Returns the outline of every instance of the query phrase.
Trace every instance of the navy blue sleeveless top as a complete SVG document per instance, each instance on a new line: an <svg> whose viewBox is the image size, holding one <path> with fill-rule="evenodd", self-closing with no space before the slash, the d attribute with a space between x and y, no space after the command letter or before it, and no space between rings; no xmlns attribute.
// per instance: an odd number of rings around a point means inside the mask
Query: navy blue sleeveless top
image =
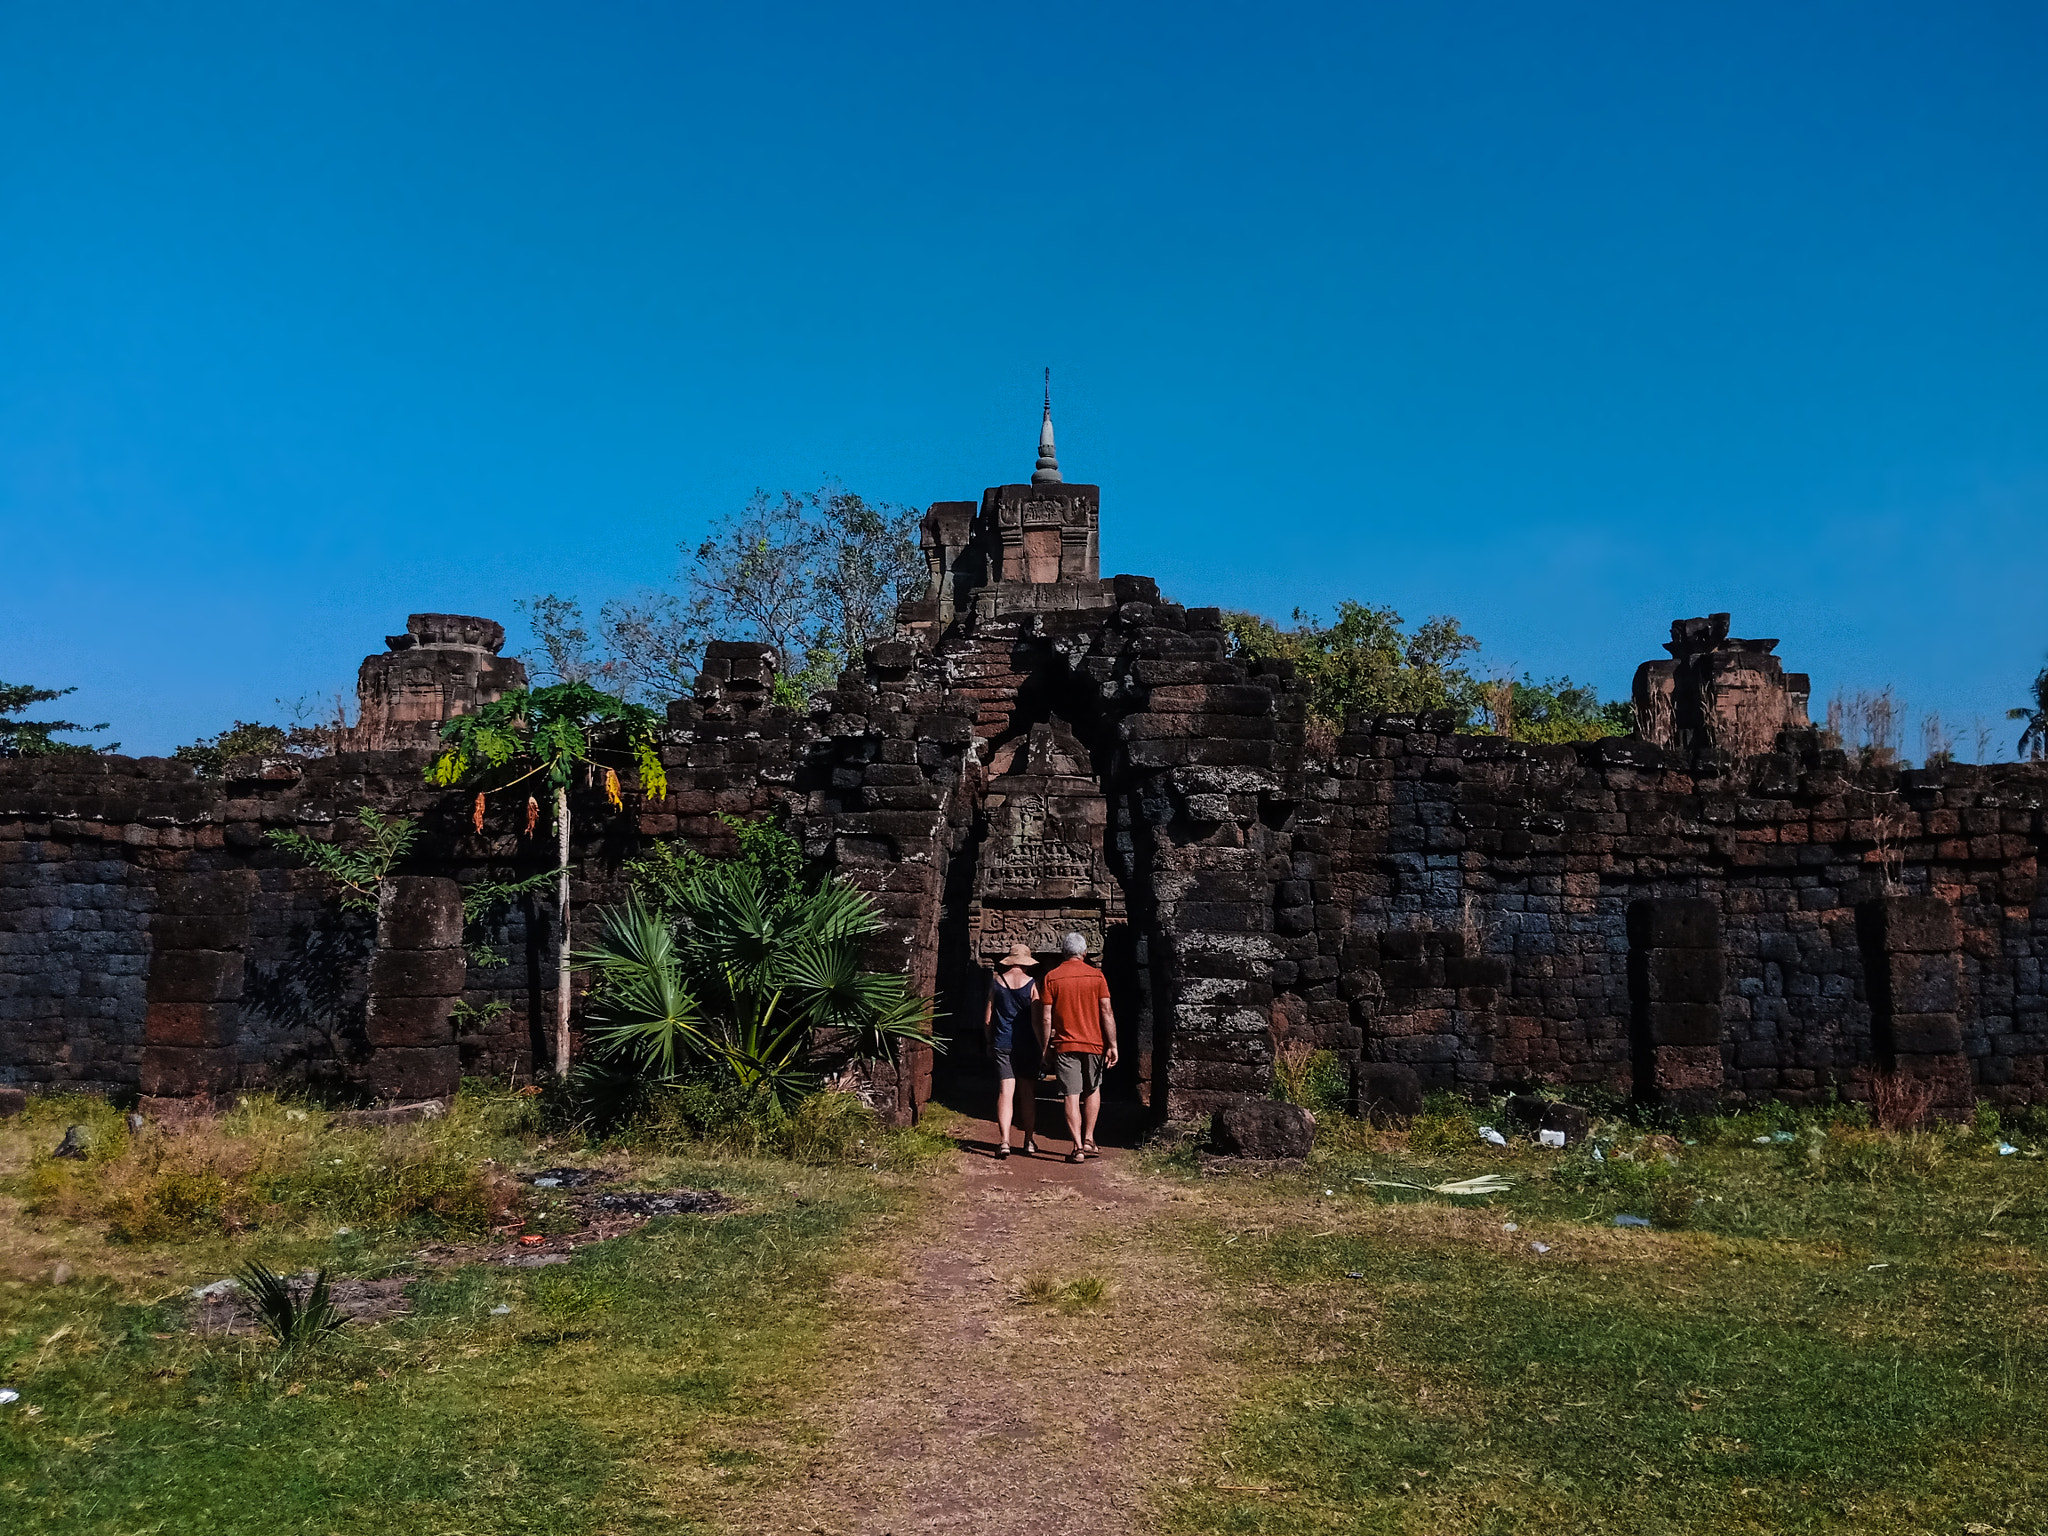
<svg viewBox="0 0 2048 1536"><path fill-rule="evenodd" d="M992 973L990 978L991 998L993 1008L991 1049L997 1052L1036 1051L1037 1034L1029 1022L1030 996L1035 983L1029 979L1022 987L1012 988L1003 983L999 974Z"/></svg>

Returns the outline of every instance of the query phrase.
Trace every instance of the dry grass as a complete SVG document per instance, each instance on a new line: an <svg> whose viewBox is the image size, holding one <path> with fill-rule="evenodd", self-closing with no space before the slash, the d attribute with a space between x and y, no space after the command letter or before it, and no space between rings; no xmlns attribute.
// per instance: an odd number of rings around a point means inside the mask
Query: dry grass
<svg viewBox="0 0 2048 1536"><path fill-rule="evenodd" d="M503 1139L488 1110L468 1102L444 1120L372 1129L328 1131L322 1112L251 1096L223 1115L194 1117L131 1131L124 1117L96 1099L56 1098L37 1101L19 1134L53 1139L61 1123L86 1126L91 1155L83 1162L32 1153L16 1190L30 1216L104 1224L116 1241L150 1243L225 1235L314 1219L374 1226L423 1219L452 1231L477 1232L514 1210L520 1191L487 1150Z"/></svg>
<svg viewBox="0 0 2048 1536"><path fill-rule="evenodd" d="M1880 1126L1895 1131L1914 1129L1925 1123L1933 1105L1935 1085L1924 1079L1889 1072L1876 1075L1872 1081L1872 1113Z"/></svg>

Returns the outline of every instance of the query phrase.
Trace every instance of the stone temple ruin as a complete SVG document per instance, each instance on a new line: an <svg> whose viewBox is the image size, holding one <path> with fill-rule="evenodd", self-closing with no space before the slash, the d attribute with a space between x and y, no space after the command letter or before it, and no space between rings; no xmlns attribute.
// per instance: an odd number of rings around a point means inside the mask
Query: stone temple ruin
<svg viewBox="0 0 2048 1536"><path fill-rule="evenodd" d="M1728 615L1683 620L1634 682L1640 735L1557 747L1457 734L1442 715L1353 717L1333 745L1312 744L1289 665L1232 657L1219 611L1168 602L1149 578L1099 573L1100 490L1061 478L1048 415L1031 481L932 506L921 525L929 589L900 608L898 631L802 713L771 703L777 657L760 644L712 644L693 697L668 706L666 800L616 813L596 790L577 806L577 912L620 895L619 862L654 838L728 850L721 813L785 816L813 860L872 891L889 921L871 961L907 972L964 1041L940 1070L973 1070L985 963L1017 938L1046 954L1066 930L1085 932L1113 986L1126 1051L1108 1086L1156 1117L1188 1115L1269 1090L1276 1053L1298 1042L1351 1062L1360 1104L1411 1102L1422 1089L1585 1083L1676 1106L1868 1096L1879 1072L1924 1078L1942 1109L2048 1099L2048 907L2041 890L2043 767L1858 767L1807 724L1808 679L1784 671L1771 640L1730 639ZM468 800L421 783L436 723L524 682L495 622L421 614L361 671L361 720L332 758L237 760L214 782L171 760L71 755L0 763L0 1082L192 1096L311 1073L341 1074L388 1096L447 1092L461 1073L528 1073L552 999L547 903L521 902L464 932L458 882L548 867L508 807L473 827ZM422 842L374 918L340 911L322 881L264 841L275 827L327 835L362 804L421 819ZM934 1053L912 1048L867 1087L896 1119L911 1119L932 1091Z"/></svg>

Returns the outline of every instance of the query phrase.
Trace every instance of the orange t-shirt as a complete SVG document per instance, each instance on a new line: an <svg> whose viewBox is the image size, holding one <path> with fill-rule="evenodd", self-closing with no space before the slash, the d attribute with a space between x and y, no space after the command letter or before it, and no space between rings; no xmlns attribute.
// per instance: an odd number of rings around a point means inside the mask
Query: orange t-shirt
<svg viewBox="0 0 2048 1536"><path fill-rule="evenodd" d="M1111 996L1105 977L1082 957L1075 956L1052 970L1042 981L1043 995L1051 1010L1051 1050L1055 1053L1104 1054L1105 1044L1099 1004Z"/></svg>

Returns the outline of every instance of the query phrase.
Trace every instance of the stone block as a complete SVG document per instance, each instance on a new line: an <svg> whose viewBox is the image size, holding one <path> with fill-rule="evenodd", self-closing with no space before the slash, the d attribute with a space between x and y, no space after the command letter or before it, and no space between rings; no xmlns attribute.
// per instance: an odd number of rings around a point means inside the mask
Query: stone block
<svg viewBox="0 0 2048 1536"><path fill-rule="evenodd" d="M1721 998L1725 980L1725 965L1722 953L1717 949L1653 949L1643 955L1644 999L1651 1004L1716 1003Z"/></svg>
<svg viewBox="0 0 2048 1536"><path fill-rule="evenodd" d="M379 1098L413 1100L443 1097L455 1093L460 1083L459 1051L453 1044L444 1047L417 1049L398 1048L374 1050L363 1071L363 1081Z"/></svg>
<svg viewBox="0 0 2048 1536"><path fill-rule="evenodd" d="M1942 954L1955 952L1960 946L1956 909L1939 897L1884 897L1880 901L1884 950L1894 953Z"/></svg>
<svg viewBox="0 0 2048 1536"><path fill-rule="evenodd" d="M193 1002L206 1003L231 1000L241 997L245 962L240 951L172 951L160 951L152 957L145 993L149 1002Z"/></svg>
<svg viewBox="0 0 2048 1536"><path fill-rule="evenodd" d="M219 1047L232 1044L239 1019L239 1009L231 1004L203 1002L159 1002L147 1004L144 1023L144 1039L147 1045L187 1047Z"/></svg>
<svg viewBox="0 0 2048 1536"><path fill-rule="evenodd" d="M1412 1067L1402 1063L1361 1061L1354 1065L1351 1082L1350 1113L1375 1125L1383 1126L1404 1124L1421 1112L1424 1094L1420 1078Z"/></svg>
<svg viewBox="0 0 2048 1536"><path fill-rule="evenodd" d="M1250 1099L1217 1108L1212 1121L1212 1144L1219 1154L1257 1160L1306 1159L1312 1147L1315 1127L1313 1117L1303 1107L1271 1099Z"/></svg>
<svg viewBox="0 0 2048 1536"><path fill-rule="evenodd" d="M367 1002L365 1016L365 1034L373 1047L438 1048L455 1042L451 1019L457 997L453 995L385 995L373 994Z"/></svg>
<svg viewBox="0 0 2048 1536"><path fill-rule="evenodd" d="M150 931L155 947L159 952L178 950L238 950L245 945L249 937L250 923L247 914L180 915L160 912L150 922Z"/></svg>
<svg viewBox="0 0 2048 1536"><path fill-rule="evenodd" d="M1630 902L1627 912L1627 931L1631 947L1638 949L1715 949L1720 945L1719 911L1712 901L1688 898L1648 898Z"/></svg>
<svg viewBox="0 0 2048 1536"><path fill-rule="evenodd" d="M1939 1055L1960 1053L1963 1045L1960 1021L1954 1013L1938 1012L1895 1013L1891 1021L1891 1048L1900 1055Z"/></svg>
<svg viewBox="0 0 2048 1536"><path fill-rule="evenodd" d="M1956 1009L1958 988L1957 965L1953 952L1945 953L1892 953L1886 957L1887 980L1890 991L1890 1008L1896 1015L1951 1013Z"/></svg>
<svg viewBox="0 0 2048 1536"><path fill-rule="evenodd" d="M380 950L370 958L369 984L372 997L456 997L462 992L466 978L466 959L460 950Z"/></svg>
<svg viewBox="0 0 2048 1536"><path fill-rule="evenodd" d="M1722 1010L1718 1004L1690 1003L1651 1003L1646 1005L1645 1026L1652 1046L1714 1046L1719 1044L1724 1026Z"/></svg>
<svg viewBox="0 0 2048 1536"><path fill-rule="evenodd" d="M27 1098L26 1090L18 1087L0 1086L0 1119L12 1118L25 1112Z"/></svg>
<svg viewBox="0 0 2048 1536"><path fill-rule="evenodd" d="M196 1048L144 1045L140 1066L139 1087L143 1095L170 1098L187 1098L217 1094L234 1088L238 1077L238 1065L231 1050L224 1048Z"/></svg>
<svg viewBox="0 0 2048 1536"><path fill-rule="evenodd" d="M253 870L226 870L173 876L160 882L158 889L158 911L175 916L207 916L245 914L249 912L260 888L259 878Z"/></svg>
<svg viewBox="0 0 2048 1536"><path fill-rule="evenodd" d="M380 950L415 950L460 949L464 925L461 888L455 880L441 877L405 876L388 879L380 885L377 921L377 943Z"/></svg>

